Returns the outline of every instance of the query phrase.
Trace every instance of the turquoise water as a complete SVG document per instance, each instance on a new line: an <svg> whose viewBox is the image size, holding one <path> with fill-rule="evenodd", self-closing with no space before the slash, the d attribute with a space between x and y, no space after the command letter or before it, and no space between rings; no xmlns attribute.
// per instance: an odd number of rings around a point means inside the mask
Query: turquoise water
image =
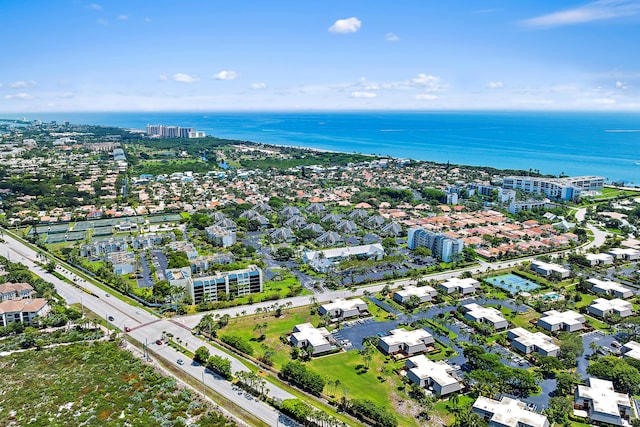
<svg viewBox="0 0 640 427"><path fill-rule="evenodd" d="M448 112L389 112L223 113L137 113L68 113L16 115L45 120L68 120L75 123L112 125L129 128L144 129L147 123L193 127L215 136L267 143L308 147L347 152L357 152L470 165L489 166L508 169L535 170L548 174L587 175L601 175L613 181L622 181L640 185L640 113Z"/></svg>
<svg viewBox="0 0 640 427"><path fill-rule="evenodd" d="M557 300L561 298L561 295L560 295L556 293L549 293L544 295L541 297L545 300Z"/></svg>
<svg viewBox="0 0 640 427"><path fill-rule="evenodd" d="M485 279L493 285L498 287L511 293L517 293L523 291L529 292L539 288L539 285L531 281L513 274L509 273L510 274L500 275Z"/></svg>

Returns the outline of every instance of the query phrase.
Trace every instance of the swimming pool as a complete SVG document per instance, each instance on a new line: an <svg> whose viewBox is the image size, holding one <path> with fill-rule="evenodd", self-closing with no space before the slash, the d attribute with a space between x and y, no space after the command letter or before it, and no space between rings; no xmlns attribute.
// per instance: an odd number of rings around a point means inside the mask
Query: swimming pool
<svg viewBox="0 0 640 427"><path fill-rule="evenodd" d="M529 280L516 275L511 273L492 277L486 279L486 281L512 294L518 293L524 291L531 291L539 288L539 285Z"/></svg>

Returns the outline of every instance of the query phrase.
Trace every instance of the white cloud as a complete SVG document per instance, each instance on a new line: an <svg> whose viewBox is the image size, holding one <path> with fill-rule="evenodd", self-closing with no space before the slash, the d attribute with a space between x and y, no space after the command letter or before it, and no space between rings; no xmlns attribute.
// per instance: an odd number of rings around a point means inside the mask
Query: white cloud
<svg viewBox="0 0 640 427"><path fill-rule="evenodd" d="M415 96L416 99L421 100L434 100L438 98L437 96L432 94L427 93L425 94L419 94Z"/></svg>
<svg viewBox="0 0 640 427"><path fill-rule="evenodd" d="M527 27L540 28L546 28L587 23L597 21L635 15L640 12L640 3L636 0L599 0L573 8L555 12L526 20L521 23Z"/></svg>
<svg viewBox="0 0 640 427"><path fill-rule="evenodd" d="M15 89L18 88L27 88L35 86L37 82L33 80L29 80L27 81L20 81L14 82L10 84L10 87Z"/></svg>
<svg viewBox="0 0 640 427"><path fill-rule="evenodd" d="M361 89L366 91L377 90L380 88L379 84L374 82L371 82L366 79L366 77L361 77L358 81L357 86Z"/></svg>
<svg viewBox="0 0 640 427"><path fill-rule="evenodd" d="M616 81L615 86L616 88L625 90L629 88L629 85L625 82L620 81Z"/></svg>
<svg viewBox="0 0 640 427"><path fill-rule="evenodd" d="M19 93L17 94L5 95L4 99L11 100L15 99L20 100L29 100L35 98L31 95L26 93Z"/></svg>
<svg viewBox="0 0 640 427"><path fill-rule="evenodd" d="M388 32L390 33L386 33L385 38L386 41L394 42L400 40L398 36L394 33L392 32Z"/></svg>
<svg viewBox="0 0 640 427"><path fill-rule="evenodd" d="M200 81L199 77L186 74L182 73L177 73L173 75L173 80L177 82L186 83L194 83Z"/></svg>
<svg viewBox="0 0 640 427"><path fill-rule="evenodd" d="M168 77L166 75L162 74L160 75L158 76L160 77L158 77L160 81L167 81L168 79Z"/></svg>
<svg viewBox="0 0 640 427"><path fill-rule="evenodd" d="M487 83L486 87L489 89L499 89L504 87L504 84L500 81L495 81Z"/></svg>
<svg viewBox="0 0 640 427"><path fill-rule="evenodd" d="M88 5L87 4L86 8L94 10L99 11L103 9L102 6L96 3L92 3Z"/></svg>
<svg viewBox="0 0 640 427"><path fill-rule="evenodd" d="M103 26L107 26L109 23L109 21L105 19L98 19L96 22L99 24Z"/></svg>
<svg viewBox="0 0 640 427"><path fill-rule="evenodd" d="M75 97L75 93L71 92L64 92L56 95L55 94L56 98L68 99L73 98Z"/></svg>
<svg viewBox="0 0 640 427"><path fill-rule="evenodd" d="M331 27L327 30L332 33L344 34L353 33L359 30L361 26L361 21L355 17L344 19L340 19L334 22L334 23Z"/></svg>
<svg viewBox="0 0 640 427"><path fill-rule="evenodd" d="M351 92L350 97L353 98L374 98L378 95L377 94L372 92L358 91L353 91L355 92Z"/></svg>
<svg viewBox="0 0 640 427"><path fill-rule="evenodd" d="M448 86L438 77L424 73L420 73L418 76L408 80L392 82L389 82L381 84L381 88L386 89L402 89L417 88L427 92L440 92L445 90Z"/></svg>
<svg viewBox="0 0 640 427"><path fill-rule="evenodd" d="M213 75L212 78L219 80L234 80L237 78L237 74L235 71L227 70L223 70Z"/></svg>
<svg viewBox="0 0 640 427"><path fill-rule="evenodd" d="M124 14L122 14L118 16L118 20L128 20L129 18L129 16Z"/></svg>
<svg viewBox="0 0 640 427"><path fill-rule="evenodd" d="M262 82L258 82L256 83L252 83L250 86L251 89L257 90L264 89L267 87L266 83Z"/></svg>

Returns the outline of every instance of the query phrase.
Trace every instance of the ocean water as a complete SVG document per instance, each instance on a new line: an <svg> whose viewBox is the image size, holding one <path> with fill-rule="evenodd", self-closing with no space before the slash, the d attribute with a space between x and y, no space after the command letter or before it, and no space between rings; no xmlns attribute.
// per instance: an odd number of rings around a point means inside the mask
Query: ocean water
<svg viewBox="0 0 640 427"><path fill-rule="evenodd" d="M631 185L640 185L640 113L528 112L264 112L205 113L201 112L157 113L132 112L128 113L64 113L28 115L30 119L68 121L79 124L111 125L128 128L144 129L147 123L193 127L214 136L266 143L308 147L347 152L356 152L461 164L525 170L534 169L546 174L589 175L601 175L612 181L623 181Z"/></svg>

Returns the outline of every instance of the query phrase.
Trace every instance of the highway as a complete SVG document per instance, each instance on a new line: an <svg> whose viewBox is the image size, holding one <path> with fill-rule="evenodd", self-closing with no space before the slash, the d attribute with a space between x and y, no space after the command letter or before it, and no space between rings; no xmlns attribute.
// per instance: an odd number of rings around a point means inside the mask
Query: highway
<svg viewBox="0 0 640 427"><path fill-rule="evenodd" d="M278 411L234 386L229 382L207 371L203 376L205 369L166 344L157 345L156 340L160 339L163 333L172 333L175 339L180 338L181 344L192 351L203 345L207 346L211 354L216 354L229 358L232 362L232 371L248 370L239 360L220 351L191 334L185 324L161 318L151 314L142 308L131 305L79 277L74 273L59 265L57 266L56 271L80 286L90 291L93 295L69 284L44 270L35 263L39 255L29 247L14 239L5 232L3 236L4 242L0 247L0 255L5 256L13 262L23 263L33 272L54 285L58 294L70 303L82 303L83 306L106 319L111 318L110 323L123 331L127 327L131 328L129 335L140 343L147 342L150 348L168 360L175 362L179 359L186 361L180 368L195 379L241 407L269 425L285 425L291 422ZM268 384L269 395L281 399L287 399L296 397L272 384Z"/></svg>

